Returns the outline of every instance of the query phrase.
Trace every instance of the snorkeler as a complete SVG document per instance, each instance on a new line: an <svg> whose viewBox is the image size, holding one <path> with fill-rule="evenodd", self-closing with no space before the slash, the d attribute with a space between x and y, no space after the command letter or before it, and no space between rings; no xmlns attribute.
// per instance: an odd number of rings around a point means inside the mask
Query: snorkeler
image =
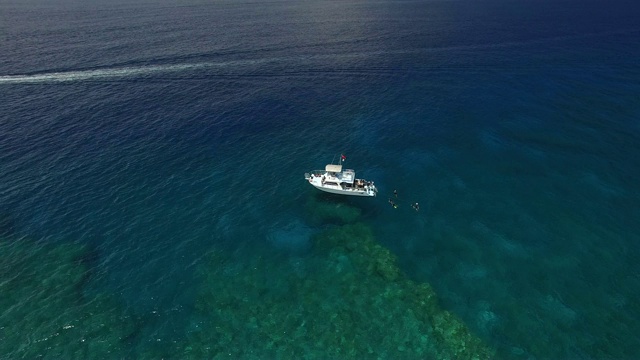
<svg viewBox="0 0 640 360"><path fill-rule="evenodd" d="M417 201L416 203L411 206L417 211L419 211L419 205Z"/></svg>
<svg viewBox="0 0 640 360"><path fill-rule="evenodd" d="M396 208L399 206L390 198L389 199L389 203L394 207L392 208Z"/></svg>

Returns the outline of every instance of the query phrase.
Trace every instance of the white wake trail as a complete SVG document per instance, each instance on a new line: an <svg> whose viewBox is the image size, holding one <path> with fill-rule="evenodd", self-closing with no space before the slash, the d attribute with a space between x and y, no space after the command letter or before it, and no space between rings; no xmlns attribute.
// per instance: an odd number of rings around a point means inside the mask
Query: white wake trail
<svg viewBox="0 0 640 360"><path fill-rule="evenodd" d="M18 84L41 83L56 83L95 80L124 79L156 74L180 72L187 70L198 69L208 67L220 66L224 64L208 63L203 63L199 64L158 65L149 66L132 67L76 71L62 72L56 72L28 75L12 75L0 76L0 84Z"/></svg>

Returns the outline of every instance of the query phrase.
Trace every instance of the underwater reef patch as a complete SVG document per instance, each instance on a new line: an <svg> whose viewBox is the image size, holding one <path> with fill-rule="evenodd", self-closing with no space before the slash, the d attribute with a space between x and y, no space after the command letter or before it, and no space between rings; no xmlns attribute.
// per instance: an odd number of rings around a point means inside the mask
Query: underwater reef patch
<svg viewBox="0 0 640 360"><path fill-rule="evenodd" d="M435 293L429 285L417 283L407 278L399 269L394 255L375 241L371 229L362 223L355 223L330 228L314 236L314 255L304 260L307 269L303 278L287 258L267 258L260 256L242 259L221 250L212 251L200 272L203 283L198 296L196 306L199 320L190 330L181 353L175 356L189 359L212 358L260 358L353 359L386 358L488 359L494 357L495 352L471 333L458 317L440 307ZM230 267L234 268L233 272L224 271Z"/></svg>
<svg viewBox="0 0 640 360"><path fill-rule="evenodd" d="M0 325L0 357L10 359L30 359L43 358L66 359L92 359L125 358L127 340L135 331L134 323L131 318L123 315L122 307L113 297L106 295L86 296L83 292L89 270L84 260L87 256L87 247L76 244L42 245L27 239L12 240L4 238L0 240Z"/></svg>

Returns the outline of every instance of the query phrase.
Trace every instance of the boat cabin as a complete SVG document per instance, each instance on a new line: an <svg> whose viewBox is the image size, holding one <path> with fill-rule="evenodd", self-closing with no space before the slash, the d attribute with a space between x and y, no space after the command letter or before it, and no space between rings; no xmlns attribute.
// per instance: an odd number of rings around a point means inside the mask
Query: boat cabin
<svg viewBox="0 0 640 360"><path fill-rule="evenodd" d="M330 181L331 177L335 178L338 183L353 184L355 179L355 171L351 169L342 170L342 165L327 164L325 168L326 174L327 172L328 178L324 181Z"/></svg>

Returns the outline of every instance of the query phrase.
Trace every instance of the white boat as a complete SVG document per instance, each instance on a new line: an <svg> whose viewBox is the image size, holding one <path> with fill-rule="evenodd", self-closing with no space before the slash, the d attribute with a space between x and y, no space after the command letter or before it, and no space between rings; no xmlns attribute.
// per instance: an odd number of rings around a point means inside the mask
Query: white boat
<svg viewBox="0 0 640 360"><path fill-rule="evenodd" d="M305 174L305 179L313 186L320 190L331 193L344 195L363 196L376 196L377 192L374 182L355 178L355 171L351 169L342 169L342 165L327 164L324 170L315 170Z"/></svg>

